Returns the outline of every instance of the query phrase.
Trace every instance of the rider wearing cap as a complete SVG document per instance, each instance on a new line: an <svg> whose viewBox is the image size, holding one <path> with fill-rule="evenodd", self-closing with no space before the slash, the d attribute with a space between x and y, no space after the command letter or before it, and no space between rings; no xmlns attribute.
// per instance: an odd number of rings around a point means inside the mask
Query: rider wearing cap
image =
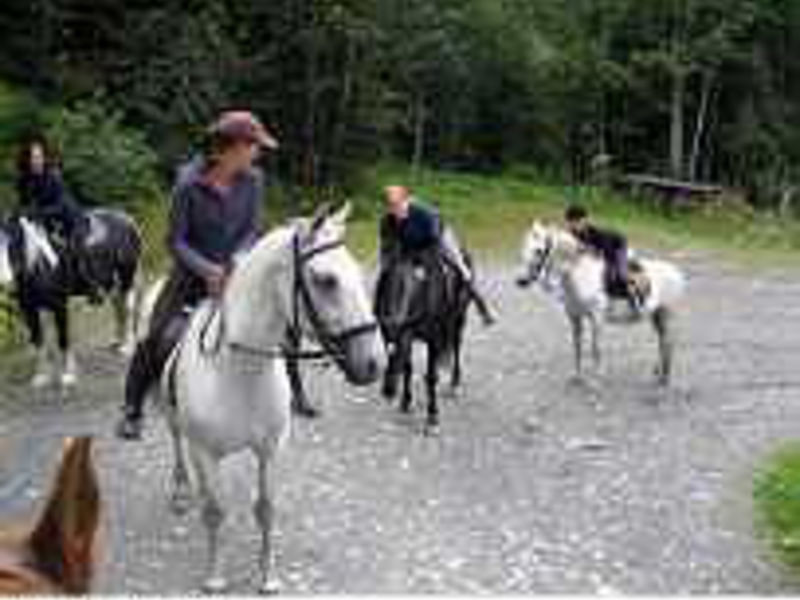
<svg viewBox="0 0 800 600"><path fill-rule="evenodd" d="M633 311L638 314L642 310L643 299L635 280L630 274L628 252L628 245L626 237L618 232L608 229L599 228L590 223L587 210L582 205L570 205L565 212L565 220L567 228L582 244L602 257L606 265L606 287L610 293L627 298Z"/></svg>
<svg viewBox="0 0 800 600"><path fill-rule="evenodd" d="M496 320L487 303L475 285L473 272L466 262L461 248L452 230L442 224L441 219L436 211L415 199L406 187L398 185L389 185L384 190L386 201L386 212L380 224L380 265L383 272L398 256L416 253L430 249L437 249L441 256L460 276L473 299L486 325L492 325Z"/></svg>
<svg viewBox="0 0 800 600"><path fill-rule="evenodd" d="M138 344L126 376L124 415L117 429L118 435L126 439L140 438L144 399L148 391L158 380L166 360L180 337L186 320L182 318L186 307L193 307L206 297L218 297L222 294L238 253L248 250L258 240L264 184L263 172L254 165L262 148L276 149L279 144L254 115L246 111L225 112L209 129L204 153L180 167L174 188L167 243L173 262L172 271L156 303L147 337Z"/></svg>

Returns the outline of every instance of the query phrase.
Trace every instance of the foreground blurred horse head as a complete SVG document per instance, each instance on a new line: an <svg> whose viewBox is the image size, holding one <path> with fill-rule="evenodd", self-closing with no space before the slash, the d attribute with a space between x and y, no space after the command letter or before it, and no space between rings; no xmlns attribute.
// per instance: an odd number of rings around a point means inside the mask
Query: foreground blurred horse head
<svg viewBox="0 0 800 600"><path fill-rule="evenodd" d="M0 595L85 594L90 590L93 574L95 545L100 513L100 496L91 453L91 438L80 438L66 441L61 461L51 493L37 522L31 530L21 533L0 529Z"/></svg>

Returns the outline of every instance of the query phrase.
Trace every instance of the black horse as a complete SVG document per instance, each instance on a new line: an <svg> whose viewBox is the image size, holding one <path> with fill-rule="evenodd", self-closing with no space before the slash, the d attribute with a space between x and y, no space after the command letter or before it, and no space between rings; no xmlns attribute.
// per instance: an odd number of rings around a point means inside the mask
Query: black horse
<svg viewBox="0 0 800 600"><path fill-rule="evenodd" d="M114 209L95 209L87 211L84 244L86 250L81 269L76 267L76 260L68 247L68 243L46 233L43 226L25 217L17 216L4 225L0 234L0 266L8 264L18 306L28 329L30 342L37 348L39 363L32 384L39 388L50 382L51 373L44 344L41 312L49 312L54 316L58 346L61 352L60 383L66 387L76 382L75 364L70 350L68 305L70 297L98 294L110 298L114 309L117 329L117 343L121 351L127 350L132 344L136 279L142 250L141 235L133 219L123 211Z"/></svg>
<svg viewBox="0 0 800 600"><path fill-rule="evenodd" d="M399 376L403 377L401 408L402 412L410 412L412 403L413 347L414 341L420 341L427 346L427 368L425 378L428 398L426 432L433 433L439 427L439 411L437 393L440 367L446 358L451 358L451 385L455 391L461 383L461 350L464 330L471 297L461 275L445 259L438 250L434 249L411 255L399 257L384 269L379 279L376 292L376 314L389 350L389 364L383 381L383 396L390 400L396 396ZM465 252L466 263L472 268L471 260Z"/></svg>

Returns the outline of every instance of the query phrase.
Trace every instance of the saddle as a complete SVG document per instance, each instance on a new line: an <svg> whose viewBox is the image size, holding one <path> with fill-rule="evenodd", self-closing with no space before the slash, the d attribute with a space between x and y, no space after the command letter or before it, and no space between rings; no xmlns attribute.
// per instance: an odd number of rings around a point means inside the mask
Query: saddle
<svg viewBox="0 0 800 600"><path fill-rule="evenodd" d="M605 265L605 290L609 297L616 299L629 299L633 293L638 299L643 302L649 297L652 288L652 284L646 272L642 263L639 259L631 258L628 263L628 280L624 282L620 281L613 275L611 266L607 263Z"/></svg>

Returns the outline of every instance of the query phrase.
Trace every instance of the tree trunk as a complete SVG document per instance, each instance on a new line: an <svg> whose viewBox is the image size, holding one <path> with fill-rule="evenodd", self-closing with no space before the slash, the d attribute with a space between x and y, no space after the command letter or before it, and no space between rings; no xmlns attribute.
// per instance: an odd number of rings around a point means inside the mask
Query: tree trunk
<svg viewBox="0 0 800 600"><path fill-rule="evenodd" d="M702 140L704 134L706 129L707 118L713 87L714 74L710 71L704 71L702 77L702 84L700 104L698 109L693 138L688 170L689 179L693 181L697 178Z"/></svg>
<svg viewBox="0 0 800 600"><path fill-rule="evenodd" d="M422 93L416 97L414 112L415 114L414 137L414 147L412 161L412 171L416 174L421 166L424 156L425 128L427 116L425 102Z"/></svg>
<svg viewBox="0 0 800 600"><path fill-rule="evenodd" d="M672 77L671 106L670 153L670 165L671 175L677 179L681 179L684 174L684 101L686 78L685 74L680 67L676 67Z"/></svg>

